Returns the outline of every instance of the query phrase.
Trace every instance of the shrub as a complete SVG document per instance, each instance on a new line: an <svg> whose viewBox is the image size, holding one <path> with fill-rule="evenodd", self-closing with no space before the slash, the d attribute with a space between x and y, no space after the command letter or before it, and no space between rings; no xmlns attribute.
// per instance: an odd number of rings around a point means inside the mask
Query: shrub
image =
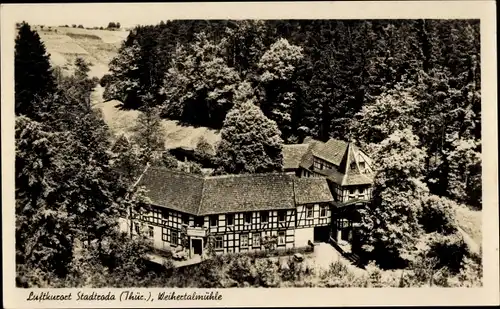
<svg viewBox="0 0 500 309"><path fill-rule="evenodd" d="M462 263L462 262L468 253L468 249L462 237L457 233L445 236L437 234L430 238L429 243L430 250L427 256L430 258L435 258L437 261L436 266L437 270L443 267L447 267L453 273L459 273Z"/></svg>
<svg viewBox="0 0 500 309"><path fill-rule="evenodd" d="M258 275L258 282L257 280L259 286L268 287L277 287L280 285L279 262L280 261L274 262L270 259L266 258L266 259L257 260L255 264L256 271Z"/></svg>
<svg viewBox="0 0 500 309"><path fill-rule="evenodd" d="M245 255L241 256L235 256L231 263L229 267L229 271L228 273L230 277L239 283L243 284L245 282L253 284L257 274L254 263L255 263L255 260L248 256Z"/></svg>
<svg viewBox="0 0 500 309"><path fill-rule="evenodd" d="M428 233L436 232L447 235L452 233L457 230L454 224L455 220L454 213L454 208L457 207L456 203L444 197L440 197L435 195L430 195L424 199L422 207L422 212L419 217L419 222L422 226L425 232Z"/></svg>
<svg viewBox="0 0 500 309"><path fill-rule="evenodd" d="M179 164L179 163L171 154L167 152L163 152L162 155L162 163L164 167L171 169L177 169Z"/></svg>
<svg viewBox="0 0 500 309"><path fill-rule="evenodd" d="M105 74L101 79L99 82L99 83L101 87L106 87L112 79L112 76L109 74Z"/></svg>

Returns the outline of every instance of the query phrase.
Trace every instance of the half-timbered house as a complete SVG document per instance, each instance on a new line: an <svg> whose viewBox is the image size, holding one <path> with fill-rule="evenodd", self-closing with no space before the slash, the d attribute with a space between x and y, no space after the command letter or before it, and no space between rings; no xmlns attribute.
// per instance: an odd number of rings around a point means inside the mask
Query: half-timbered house
<svg viewBox="0 0 500 309"><path fill-rule="evenodd" d="M135 233L145 230L157 249L166 250L182 248L188 250L190 256L203 254L209 245L218 253L242 252L265 249L269 239L274 239L276 248L303 247L314 241L327 241L331 239L341 244L355 242L355 220L352 215L352 209L370 200L373 169L371 161L367 155L354 144L331 139L324 143L313 139L297 145L284 145L283 150L285 172L281 173L211 176L201 176L155 167L147 167L136 185L146 187L150 211L141 215L139 220L123 220L122 228Z"/></svg>
<svg viewBox="0 0 500 309"><path fill-rule="evenodd" d="M314 178L320 177L326 179L334 199L332 210L331 228L330 233L334 241L345 245L346 250L350 251L351 244L358 245L355 228L359 219L353 210L364 205L371 199L374 171L372 162L368 155L353 143L334 139L323 142L308 138L303 144L289 145L284 145L283 152L285 162L284 166L287 173L294 174L299 177Z"/></svg>
<svg viewBox="0 0 500 309"><path fill-rule="evenodd" d="M132 226L133 234L143 230L151 239L155 248L163 250L171 250L180 246L188 250L191 256L204 253L208 241L212 241L211 247L218 253L242 252L265 249L267 239L275 239L274 247L278 249L283 248L304 247L315 238L328 237L328 228L331 223L330 215L333 198L325 179L317 178L303 179L283 173L214 176L206 177L155 167L148 167L136 185L145 187L150 203L149 207L150 211L142 214L138 220L122 220L122 228L128 232Z"/></svg>

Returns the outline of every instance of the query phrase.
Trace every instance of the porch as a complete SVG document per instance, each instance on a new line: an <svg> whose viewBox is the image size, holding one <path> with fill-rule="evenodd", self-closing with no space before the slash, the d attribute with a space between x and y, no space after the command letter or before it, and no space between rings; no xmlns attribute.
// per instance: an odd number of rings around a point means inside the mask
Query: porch
<svg viewBox="0 0 500 309"><path fill-rule="evenodd" d="M328 242L347 259L356 266L362 266L361 260L357 253L361 247L359 228L361 220L361 218L357 209L365 206L367 202L366 200L355 199L344 203L335 202L332 208L331 233Z"/></svg>

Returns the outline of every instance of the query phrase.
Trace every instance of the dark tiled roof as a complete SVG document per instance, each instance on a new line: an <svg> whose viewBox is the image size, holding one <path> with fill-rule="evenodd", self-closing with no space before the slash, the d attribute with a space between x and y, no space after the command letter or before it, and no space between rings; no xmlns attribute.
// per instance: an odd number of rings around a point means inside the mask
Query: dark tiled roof
<svg viewBox="0 0 500 309"><path fill-rule="evenodd" d="M319 158L323 159L336 165L339 166L346 151L348 146L347 142L340 140L333 139L329 139L322 148L317 150L312 153Z"/></svg>
<svg viewBox="0 0 500 309"><path fill-rule="evenodd" d="M307 151L304 155L300 164L300 167L302 167L310 170L313 164L313 153L317 151L323 147L324 143L320 141L314 140L313 140L308 143L309 147Z"/></svg>
<svg viewBox="0 0 500 309"><path fill-rule="evenodd" d="M143 174L137 184L139 186L144 186L147 191L146 196L150 198L152 204L195 215L206 215L224 213L295 208L295 203L308 203L333 201L331 194L325 179L319 178L299 178L283 173L265 174L229 175L219 176L203 177L156 167L149 167Z"/></svg>
<svg viewBox="0 0 500 309"><path fill-rule="evenodd" d="M329 189L326 179L322 178L316 178L313 177L309 178L295 178L294 183L295 198L296 204L318 203L323 202L330 202L334 201L333 197Z"/></svg>
<svg viewBox="0 0 500 309"><path fill-rule="evenodd" d="M202 177L157 167L149 167L142 176L136 186L144 186L147 191L146 195L154 205L162 206L182 212L192 214L197 214L202 196L203 179Z"/></svg>
<svg viewBox="0 0 500 309"><path fill-rule="evenodd" d="M199 214L204 215L222 213L265 210L276 209L288 209L296 207L293 200L293 180L294 176L283 174L250 174L246 175L234 175L207 177L205 181L202 200Z"/></svg>
<svg viewBox="0 0 500 309"><path fill-rule="evenodd" d="M332 169L327 169L319 170L315 170L315 172L320 174L326 177L334 182L341 185L345 175L337 170L338 169L334 168Z"/></svg>
<svg viewBox="0 0 500 309"><path fill-rule="evenodd" d="M302 160L302 158L309 148L310 146L307 144L295 144L293 145L283 145L283 157L284 169L297 169L299 166Z"/></svg>
<svg viewBox="0 0 500 309"><path fill-rule="evenodd" d="M372 184L373 182L372 178L368 175L362 174L350 174L348 173L344 178L342 184L343 185L345 186L350 185L355 185Z"/></svg>
<svg viewBox="0 0 500 309"><path fill-rule="evenodd" d="M350 168L351 161L352 162L356 163L356 154L362 151L354 144L339 140L331 139L325 143L312 139L308 139L306 144L300 144L303 145L309 145L309 148L303 156L299 166L324 176L336 183L343 186L352 185L371 184L373 176L370 174L362 174L358 169L358 165L353 169ZM313 168L313 160L314 156L334 164L334 168L321 170Z"/></svg>

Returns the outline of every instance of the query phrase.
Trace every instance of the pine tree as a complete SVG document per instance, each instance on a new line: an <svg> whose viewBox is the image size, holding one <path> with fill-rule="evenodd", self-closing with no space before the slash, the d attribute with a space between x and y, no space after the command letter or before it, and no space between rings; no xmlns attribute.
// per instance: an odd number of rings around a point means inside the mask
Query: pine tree
<svg viewBox="0 0 500 309"><path fill-rule="evenodd" d="M218 173L240 174L245 173L259 173L281 171L283 167L282 142L279 129L274 121L270 120L263 114L261 110L250 101L247 101L243 103L235 105L231 111L227 114L221 133L221 140L217 147L216 153L217 169Z"/></svg>
<svg viewBox="0 0 500 309"><path fill-rule="evenodd" d="M49 58L44 45L41 41L37 32L32 30L28 23L23 23L20 27L15 42L15 109L16 115L25 115L32 118L36 118L37 114L37 103L55 91L55 87L54 77L52 74Z"/></svg>
<svg viewBox="0 0 500 309"><path fill-rule="evenodd" d="M140 148L141 156L141 162L144 164L151 163L153 159L157 158L160 152L164 150L165 146L163 127L160 116L159 109L154 107L147 107L139 114L136 125L133 130L134 132L132 139Z"/></svg>

